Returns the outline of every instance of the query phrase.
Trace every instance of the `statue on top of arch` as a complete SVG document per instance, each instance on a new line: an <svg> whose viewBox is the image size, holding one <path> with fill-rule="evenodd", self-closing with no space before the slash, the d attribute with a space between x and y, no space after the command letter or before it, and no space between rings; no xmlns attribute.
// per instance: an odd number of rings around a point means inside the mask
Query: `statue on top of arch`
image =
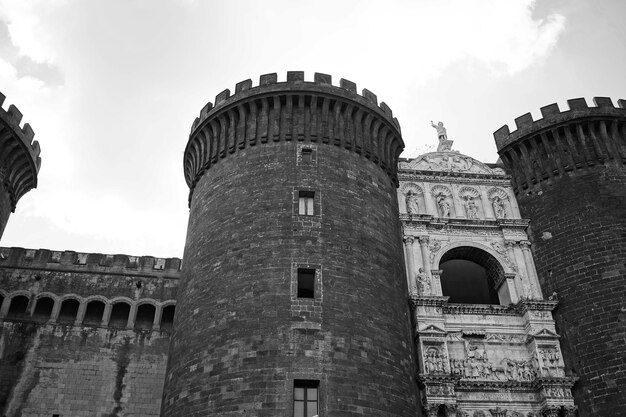
<svg viewBox="0 0 626 417"><path fill-rule="evenodd" d="M435 125L431 119L431 126L437 130L437 135L439 140L439 144L437 150L439 152L450 151L453 141L449 140L447 136L447 131L442 122L440 121Z"/></svg>

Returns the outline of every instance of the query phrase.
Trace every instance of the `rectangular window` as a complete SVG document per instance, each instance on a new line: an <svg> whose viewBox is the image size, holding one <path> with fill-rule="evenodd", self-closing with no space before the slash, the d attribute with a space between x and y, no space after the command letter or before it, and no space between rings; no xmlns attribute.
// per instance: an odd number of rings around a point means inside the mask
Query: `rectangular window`
<svg viewBox="0 0 626 417"><path fill-rule="evenodd" d="M297 294L297 298L315 298L315 269L311 269L299 268L297 272L298 287Z"/></svg>
<svg viewBox="0 0 626 417"><path fill-rule="evenodd" d="M318 416L318 391L319 381L309 380L294 380L294 387L293 399L294 403L294 417L313 417Z"/></svg>
<svg viewBox="0 0 626 417"><path fill-rule="evenodd" d="M298 214L303 215L314 215L314 191L299 191L299 209Z"/></svg>
<svg viewBox="0 0 626 417"><path fill-rule="evenodd" d="M308 163L312 162L313 150L310 148L302 148L301 152L301 156L302 162Z"/></svg>

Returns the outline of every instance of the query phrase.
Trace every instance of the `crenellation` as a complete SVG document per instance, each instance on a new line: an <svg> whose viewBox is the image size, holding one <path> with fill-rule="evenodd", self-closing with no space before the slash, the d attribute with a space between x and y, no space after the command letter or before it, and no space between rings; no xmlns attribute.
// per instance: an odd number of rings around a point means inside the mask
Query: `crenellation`
<svg viewBox="0 0 626 417"><path fill-rule="evenodd" d="M527 113L517 118L516 117L515 122L517 129L522 129L530 126L534 123L533 118L531 113Z"/></svg>
<svg viewBox="0 0 626 417"><path fill-rule="evenodd" d="M362 91L361 95L367 100L376 105L378 105L378 102L376 94L375 94L369 90L364 88Z"/></svg>
<svg viewBox="0 0 626 417"><path fill-rule="evenodd" d="M354 82L341 78L340 81L340 87L349 91L353 93L357 94L357 86Z"/></svg>
<svg viewBox="0 0 626 417"><path fill-rule="evenodd" d="M252 88L252 81L251 79L247 79L236 84L235 90L235 94L237 94L248 90ZM201 114L202 116L202 111Z"/></svg>
<svg viewBox="0 0 626 417"><path fill-rule="evenodd" d="M277 73L271 73L269 74L265 74L260 76L260 78L259 87L263 87L273 85L277 83Z"/></svg>
<svg viewBox="0 0 626 417"><path fill-rule="evenodd" d="M568 105L570 110L572 111L577 110L585 110L589 109L588 105L585 99L586 98L574 98L576 99L571 99L567 100Z"/></svg>
<svg viewBox="0 0 626 417"><path fill-rule="evenodd" d="M293 82L294 83L299 82L303 82L305 81L304 76L304 71L288 71L287 74L287 82L289 83Z"/></svg>
<svg viewBox="0 0 626 417"><path fill-rule="evenodd" d="M180 258L157 258L150 256L131 256L118 254L114 255L95 253L83 253L72 251L54 251L43 249L34 250L17 247L7 248L3 246L0 250L0 266L8 268L19 268L23 267L34 268L51 268L56 269L55 265L63 266L64 269L85 266L91 269L101 271L130 269L136 272L145 272L156 273L160 271L171 273L179 273L182 262Z"/></svg>
<svg viewBox="0 0 626 417"><path fill-rule="evenodd" d="M7 114L8 118L7 120L13 127L17 129L20 128L20 124L23 117L22 113L19 110L15 105L11 104L6 114Z"/></svg>
<svg viewBox="0 0 626 417"><path fill-rule="evenodd" d="M612 98L606 97L594 97L593 100L596 107L601 108L615 108L611 99Z"/></svg>
<svg viewBox="0 0 626 417"><path fill-rule="evenodd" d="M332 76L327 74L319 73L315 72L317 73L314 73L314 81L316 84L327 85L332 85Z"/></svg>
<svg viewBox="0 0 626 417"><path fill-rule="evenodd" d="M230 97L230 91L229 89L225 89L215 97L215 106L218 107Z"/></svg>
<svg viewBox="0 0 626 417"><path fill-rule="evenodd" d="M558 104L554 103L540 108L541 113L543 118L544 118L560 114L560 110Z"/></svg>

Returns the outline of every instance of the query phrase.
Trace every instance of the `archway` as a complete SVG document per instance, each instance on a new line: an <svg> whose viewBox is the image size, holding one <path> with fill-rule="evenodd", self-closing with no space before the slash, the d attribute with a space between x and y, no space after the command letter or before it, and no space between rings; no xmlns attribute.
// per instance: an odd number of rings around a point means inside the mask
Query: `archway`
<svg viewBox="0 0 626 417"><path fill-rule="evenodd" d="M504 269L495 257L483 250L475 247L461 246L450 250L443 255L439 263L439 269L443 271L441 277L442 292L444 296L450 296L449 302L454 303L485 304L500 304L496 286L504 278Z"/></svg>

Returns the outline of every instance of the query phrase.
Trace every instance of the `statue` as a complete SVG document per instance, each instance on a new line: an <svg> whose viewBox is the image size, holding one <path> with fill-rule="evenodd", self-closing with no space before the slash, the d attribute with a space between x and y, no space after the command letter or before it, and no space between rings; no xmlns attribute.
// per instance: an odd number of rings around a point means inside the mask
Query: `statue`
<svg viewBox="0 0 626 417"><path fill-rule="evenodd" d="M437 152L441 152L450 151L453 141L449 140L447 136L447 131L442 122L438 122L436 126L431 119L431 126L437 130L437 135L439 140L439 144L437 148Z"/></svg>
<svg viewBox="0 0 626 417"><path fill-rule="evenodd" d="M425 295L430 295L431 291L431 287L430 282L428 276L423 267L420 267L417 276L417 282L418 288L420 295L424 296Z"/></svg>
<svg viewBox="0 0 626 417"><path fill-rule="evenodd" d="M492 204L496 218L500 219L501 218L506 218L506 213L503 201L502 200L499 196L495 196L492 201Z"/></svg>
<svg viewBox="0 0 626 417"><path fill-rule="evenodd" d="M439 208L441 217L450 217L450 205L446 200L446 196L442 194L440 194L437 198L437 204Z"/></svg>
<svg viewBox="0 0 626 417"><path fill-rule="evenodd" d="M466 201L465 206L467 217L467 218L471 219L475 219L478 218L478 208L475 202L472 198L468 198Z"/></svg>
<svg viewBox="0 0 626 417"><path fill-rule="evenodd" d="M406 206L407 214L417 214L419 210L418 205L417 196L413 191L409 190L406 195L405 202L406 200Z"/></svg>
<svg viewBox="0 0 626 417"><path fill-rule="evenodd" d="M432 120L431 121L431 126L437 130L437 132L438 138L440 142L447 140L447 131L442 122L440 120L437 125L434 124Z"/></svg>

